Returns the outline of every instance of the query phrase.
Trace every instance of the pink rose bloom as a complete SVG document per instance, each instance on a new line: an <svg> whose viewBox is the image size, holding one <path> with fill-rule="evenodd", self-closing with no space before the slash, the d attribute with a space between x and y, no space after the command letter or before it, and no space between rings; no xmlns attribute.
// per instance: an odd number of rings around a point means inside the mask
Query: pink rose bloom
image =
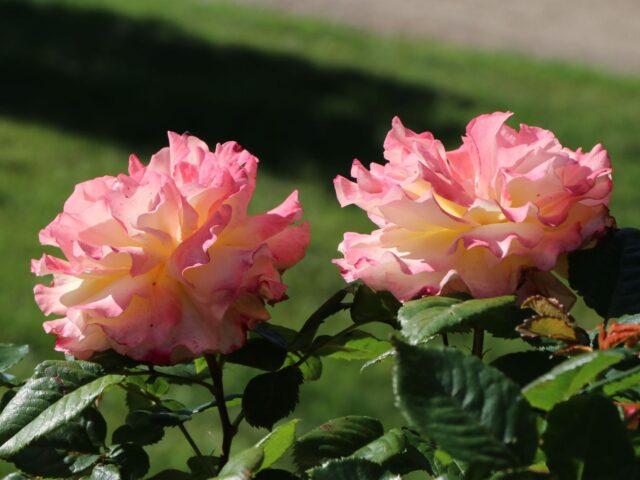
<svg viewBox="0 0 640 480"><path fill-rule="evenodd" d="M361 280L375 290L389 290L402 302L419 296L467 292L476 297L489 297L515 293L528 279L527 273L553 270L560 254L580 248L610 225L608 205L612 186L610 159L600 144L588 152L564 148L550 131L524 125L517 131L504 124L512 113L495 113L478 116L468 124L462 145L450 152L428 132L418 134L404 127L396 117L384 143L386 164L371 163L369 170L356 160L350 171L355 183L339 176L334 181L340 205L359 205L379 228L370 234L346 233L338 249L345 257L335 261L347 281Z"/></svg>
<svg viewBox="0 0 640 480"><path fill-rule="evenodd" d="M56 349L82 359L89 358L94 352L112 349L137 360L161 364L168 364L210 353L228 353L244 344L247 330L270 317L264 305L284 300L286 287L282 282L281 273L302 259L309 241L308 223L295 225L302 215L297 192L293 192L281 205L262 215L248 215L247 208L254 191L258 159L234 142L218 144L213 152L197 137L169 133L169 145L152 156L147 167L133 155L129 158L129 175L104 176L77 185L60 214L40 234L41 244L59 247L66 259L46 255L32 262L32 271L39 276L53 274L51 286L36 285L35 299L43 313L64 317L44 323L45 331L57 336Z"/></svg>

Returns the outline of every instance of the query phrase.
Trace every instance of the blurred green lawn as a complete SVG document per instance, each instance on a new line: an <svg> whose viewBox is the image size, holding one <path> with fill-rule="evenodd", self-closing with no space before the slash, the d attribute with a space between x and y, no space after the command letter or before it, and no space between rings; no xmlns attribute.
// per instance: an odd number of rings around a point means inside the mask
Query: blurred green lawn
<svg viewBox="0 0 640 480"><path fill-rule="evenodd" d="M506 109L517 113L516 120L552 129L571 148L603 142L610 152L615 168L613 211L621 225L640 226L636 210L640 195L640 79L616 77L555 62L536 62L512 55L480 53L423 41L388 38L316 21L215 1L128 0L0 1L0 259L1 340L32 344L31 364L51 355L52 340L41 329L42 316L34 304L31 290L35 282L29 272L29 260L42 254L36 233L56 215L75 183L91 177L125 171L129 152L137 152L143 159L166 143L165 130L189 131L211 144L235 138L261 159L258 193L253 200L256 211L275 205L294 188L300 189L306 217L312 224L312 242L307 259L286 275L291 300L273 309L274 322L296 326L328 295L343 284L330 261L345 230L365 231L370 227L362 212L337 207L330 179L347 171L354 156L366 162L381 159L382 142L393 115L399 114L410 129L431 131L454 147L472 115ZM358 374L359 365L326 363L324 380L303 386L302 407L296 412L306 429L333 416L352 413L381 415L389 425L400 421L392 406L388 365ZM190 451L174 431L171 440L152 448L162 454L154 467L180 466ZM213 429L213 417L206 414L190 428L203 440ZM229 373L230 392L241 391L247 374L235 369ZM265 432L249 431L239 440L245 445ZM105 408L113 418L123 415L119 408ZM114 395L105 399L107 406L118 404ZM189 392L181 391L181 398L190 402ZM502 344L495 351L516 347ZM591 313L579 310L585 321Z"/></svg>

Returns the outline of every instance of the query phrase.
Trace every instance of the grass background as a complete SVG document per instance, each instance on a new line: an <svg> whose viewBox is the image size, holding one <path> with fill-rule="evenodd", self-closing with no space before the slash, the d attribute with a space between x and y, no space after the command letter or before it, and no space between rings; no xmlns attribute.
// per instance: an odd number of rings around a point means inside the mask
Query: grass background
<svg viewBox="0 0 640 480"><path fill-rule="evenodd" d="M430 42L378 36L357 30L213 0L96 0L0 1L0 307L2 327L0 342L27 342L33 347L27 367L51 355L52 340L41 331L42 316L33 301L29 260L42 254L36 233L53 218L77 182L96 176L124 171L130 151L145 158L166 143L166 130L189 131L211 144L235 138L262 160L254 209L271 208L297 187L312 228L312 241L307 258L286 275L291 300L273 309L274 322L296 326L343 282L330 262L344 230L365 231L370 228L365 216L355 209L339 209L332 190L331 178L347 171L354 156L366 162L382 159L382 142L393 115L399 115L410 129L432 131L450 147L456 145L467 121L477 114L498 110L514 110L517 121L553 129L565 146L590 148L598 140L608 148L616 171L612 209L621 225L640 226L636 208L640 195L640 78L614 76L563 63L533 61L514 55L476 52ZM358 366L326 362L323 380L303 386L301 406L296 413L306 429L334 416L353 413L382 416L388 426L401 422L392 406L388 365L359 374ZM151 448L157 456L153 468L181 466L190 451L174 431L167 441ZM207 448L216 436L212 415L206 413L190 427ZM241 391L248 373L233 368L228 374L230 392ZM105 409L110 417L121 417L117 394L107 396ZM245 429L239 443L245 445L265 433ZM187 402L199 400L183 389L177 395ZM587 322L593 315L582 307L578 315ZM493 353L516 346L501 344Z"/></svg>

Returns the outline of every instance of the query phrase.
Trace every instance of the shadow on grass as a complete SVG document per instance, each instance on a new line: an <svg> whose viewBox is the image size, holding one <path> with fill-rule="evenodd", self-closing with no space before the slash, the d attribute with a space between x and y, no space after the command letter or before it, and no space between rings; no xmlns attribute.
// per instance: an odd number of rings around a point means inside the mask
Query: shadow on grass
<svg viewBox="0 0 640 480"><path fill-rule="evenodd" d="M458 108L466 102L462 99L345 69L320 68L299 58L265 53L245 48L218 46L196 39L166 23L125 18L102 11L75 10L58 6L38 6L23 2L2 2L0 6L0 58L1 71L0 114L50 124L56 127L121 144L133 151L142 153L165 144L165 130L188 131L210 141L236 139L266 161L265 166L276 173L291 175L310 172L326 178L347 170L352 158L357 156L364 161L381 158L381 144L393 115L400 114L407 125L434 129L445 140L462 132L462 125L448 125L432 121L431 112Z"/></svg>

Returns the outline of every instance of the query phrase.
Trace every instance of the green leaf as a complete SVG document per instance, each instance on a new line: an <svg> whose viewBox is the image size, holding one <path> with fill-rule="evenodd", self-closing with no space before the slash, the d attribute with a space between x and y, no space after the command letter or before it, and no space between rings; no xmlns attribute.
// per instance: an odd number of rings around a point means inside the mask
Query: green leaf
<svg viewBox="0 0 640 480"><path fill-rule="evenodd" d="M298 368L288 367L280 371L262 374L255 377L248 383L243 394L242 405L247 422L254 427L263 427L269 429L278 421L291 413L298 402L299 396L299 388L303 380L302 374Z"/></svg>
<svg viewBox="0 0 640 480"><path fill-rule="evenodd" d="M529 384L523 389L523 393L532 406L544 410L550 410L554 405L567 399L579 392L583 387L594 380L600 374L613 365L618 363L627 357L627 352L620 350L604 350L584 354L568 359Z"/></svg>
<svg viewBox="0 0 640 480"><path fill-rule="evenodd" d="M288 347L293 341L298 334L298 332L290 328L268 322L263 322L257 324L252 331L251 334L256 334L269 341L280 348L288 349Z"/></svg>
<svg viewBox="0 0 640 480"><path fill-rule="evenodd" d="M518 386L497 370L484 364L478 358L450 348L431 348L417 347L397 342L398 354L394 381L397 404L410 423L458 460L473 464L487 464L498 468L503 467L525 465L531 461L535 452L537 439L535 417L522 395Z"/></svg>
<svg viewBox="0 0 640 480"><path fill-rule="evenodd" d="M402 453L405 448L406 442L404 433L399 429L391 429L379 438L371 442L353 453L351 457L367 460L378 464L382 464L393 457Z"/></svg>
<svg viewBox="0 0 640 480"><path fill-rule="evenodd" d="M90 480L119 480L122 478L119 471L117 467L113 465L97 465L93 470L91 475Z"/></svg>
<svg viewBox="0 0 640 480"><path fill-rule="evenodd" d="M167 469L157 473L147 480L194 480L191 474L186 472L175 469Z"/></svg>
<svg viewBox="0 0 640 480"><path fill-rule="evenodd" d="M263 462L264 454L264 450L258 446L254 446L232 457L219 473L218 480L247 480L251 478L253 474L257 471Z"/></svg>
<svg viewBox="0 0 640 480"><path fill-rule="evenodd" d="M381 480L387 478L391 479L393 477L385 475L384 471L380 465L361 459L342 459L338 460L332 460L310 471L310 480Z"/></svg>
<svg viewBox="0 0 640 480"><path fill-rule="evenodd" d="M187 465L196 478L210 478L215 476L215 472L217 472L217 467L220 461L219 457L203 455L204 456L196 456L190 457L187 461Z"/></svg>
<svg viewBox="0 0 640 480"><path fill-rule="evenodd" d="M510 295L495 298L464 300L456 298L440 297L432 296L408 302L399 310L398 316L403 334L412 345L424 342L440 333L464 332L469 330L476 325L481 326L492 333L497 333L501 336L516 336L515 327L520 321L522 314L515 305L515 297Z"/></svg>
<svg viewBox="0 0 640 480"><path fill-rule="evenodd" d="M522 387L544 374L562 362L561 358L554 356L548 352L540 350L529 350L531 351L516 352L505 355L493 361L490 365L499 370L508 377Z"/></svg>
<svg viewBox="0 0 640 480"><path fill-rule="evenodd" d="M19 362L28 354L29 350L28 345L0 344L0 372L7 370Z"/></svg>
<svg viewBox="0 0 640 480"><path fill-rule="evenodd" d="M640 230L629 228L624 229L613 229L592 248L574 251L568 255L569 267L569 284L584 298L584 302L604 318L618 317L627 314L640 313Z"/></svg>
<svg viewBox="0 0 640 480"><path fill-rule="evenodd" d="M611 397L640 385L640 366L637 366L628 370L618 371L598 382L589 389L591 391L600 390L607 396Z"/></svg>
<svg viewBox="0 0 640 480"><path fill-rule="evenodd" d="M391 293L385 291L375 292L366 285L361 285L356 291L350 311L353 322L357 324L363 324L373 322L380 322L389 324L395 328L398 326L397 318L397 314L401 304Z"/></svg>
<svg viewBox="0 0 640 480"><path fill-rule="evenodd" d="M366 332L356 330L334 337L319 337L315 340L322 346L316 351L317 355L334 359L350 361L353 360L371 360L377 357L391 348L391 343L379 340L374 336Z"/></svg>
<svg viewBox="0 0 640 480"><path fill-rule="evenodd" d="M33 420L48 407L57 401L66 393L72 391L85 384L99 377L103 372L99 365L82 361L67 362L63 361L46 361L36 366L32 376L5 407L0 415L0 445L11 437Z"/></svg>
<svg viewBox="0 0 640 480"><path fill-rule="evenodd" d="M300 438L294 445L294 459L301 471L314 467L330 459L348 456L383 435L383 426L377 419L364 416L348 416L334 419L312 430Z"/></svg>
<svg viewBox="0 0 640 480"><path fill-rule="evenodd" d="M363 364L360 370L361 372L384 361L384 360L392 358L396 356L396 350L393 348L382 353L376 357L370 360Z"/></svg>
<svg viewBox="0 0 640 480"><path fill-rule="evenodd" d="M93 408L88 408L80 415L22 449L17 453L10 457L10 461L23 471L32 475L48 477L69 477L88 468L97 459L96 455L104 444L106 433L106 424L100 412ZM92 456L96 458L91 462Z"/></svg>
<svg viewBox="0 0 640 480"><path fill-rule="evenodd" d="M302 374L304 381L316 381L322 376L323 366L321 359L317 355L312 355L305 359L298 367ZM302 358L300 354L292 352L290 351L285 362L285 367L291 366L297 363Z"/></svg>
<svg viewBox="0 0 640 480"><path fill-rule="evenodd" d="M18 472L14 472L4 476L2 480L29 480L30 477Z"/></svg>
<svg viewBox="0 0 640 480"><path fill-rule="evenodd" d="M340 290L333 295L325 302L313 313L309 317L301 329L289 345L289 350L295 351L296 350L306 351L312 343L319 328L327 318L337 313L346 307L341 303L349 292L348 287Z"/></svg>
<svg viewBox="0 0 640 480"><path fill-rule="evenodd" d="M109 460L117 465L121 475L124 480L132 480L144 477L149 469L149 458L143 448L137 445L131 444L125 444L112 446L108 456Z"/></svg>
<svg viewBox="0 0 640 480"><path fill-rule="evenodd" d="M549 412L547 427L543 436L543 449L547 458L547 464L552 472L563 480L623 478L639 478L632 474L634 463L634 453L627 433L616 408L609 400L597 395L580 395L557 405Z"/></svg>
<svg viewBox="0 0 640 480"><path fill-rule="evenodd" d="M284 470L278 469L267 469L259 472L254 478L256 480L300 480L300 478L294 474L290 472Z"/></svg>
<svg viewBox="0 0 640 480"><path fill-rule="evenodd" d="M243 347L225 356L226 361L266 371L275 371L279 369L284 362L287 355L287 349L276 345L267 339L261 338L252 338L247 341Z"/></svg>
<svg viewBox="0 0 640 480"><path fill-rule="evenodd" d="M261 440L257 445L263 449L264 453L264 457L259 469L260 470L266 469L278 461L294 443L296 438L296 431L299 420L295 419L278 427L272 432Z"/></svg>
<svg viewBox="0 0 640 480"><path fill-rule="evenodd" d="M51 404L35 418L14 435L0 447L0 457L8 457L15 454L32 442L42 437L72 419L93 403L98 396L108 387L124 381L124 376L111 374L104 376L78 388ZM2 417L20 394L20 391L3 412Z"/></svg>

